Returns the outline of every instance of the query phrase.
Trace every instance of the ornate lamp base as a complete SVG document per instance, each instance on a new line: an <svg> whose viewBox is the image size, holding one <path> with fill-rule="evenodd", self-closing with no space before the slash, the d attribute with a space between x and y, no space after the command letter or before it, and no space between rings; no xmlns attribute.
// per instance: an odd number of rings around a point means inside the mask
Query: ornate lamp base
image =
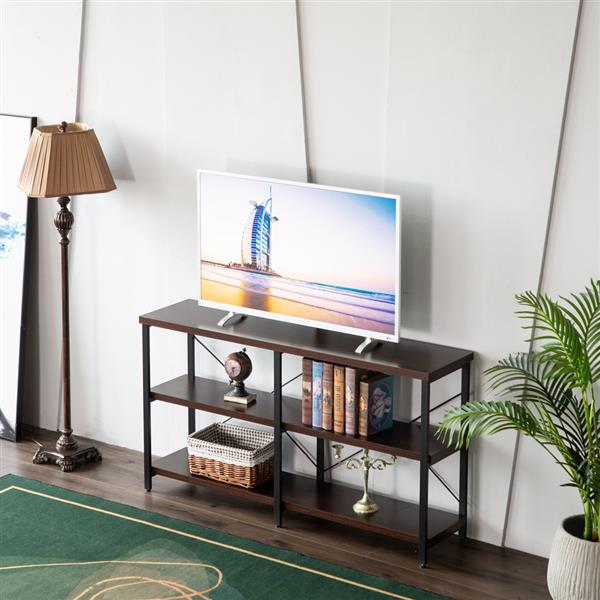
<svg viewBox="0 0 600 600"><path fill-rule="evenodd" d="M365 495L353 505L353 511L358 514L371 514L377 512L379 509L378 505L367 495Z"/></svg>
<svg viewBox="0 0 600 600"><path fill-rule="evenodd" d="M54 446L40 446L33 457L33 464L44 464L48 463L58 465L62 472L72 472L80 464L98 462L102 460L101 453L93 446L76 447L72 449L58 449Z"/></svg>

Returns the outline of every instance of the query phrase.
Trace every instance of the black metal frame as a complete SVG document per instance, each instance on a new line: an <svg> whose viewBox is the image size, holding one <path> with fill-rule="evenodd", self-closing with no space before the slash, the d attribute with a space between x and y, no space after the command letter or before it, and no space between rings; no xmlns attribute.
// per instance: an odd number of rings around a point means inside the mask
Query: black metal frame
<svg viewBox="0 0 600 600"><path fill-rule="evenodd" d="M280 527L282 523L282 514L283 510L282 495L282 390L282 353L276 351L273 353L274 359L274 444L274 461L273 465L274 473L274 484L273 488L274 502L274 509L273 513L274 523L276 527Z"/></svg>
<svg viewBox="0 0 600 600"><path fill-rule="evenodd" d="M192 334L187 334L187 370L188 378L193 382L195 375L195 336ZM194 433L196 429L195 415L195 411L191 406L188 410L188 434Z"/></svg>
<svg viewBox="0 0 600 600"><path fill-rule="evenodd" d="M1 438L17 442L22 438L22 417L25 380L25 369L27 333L27 317L30 298L30 283L29 285L32 257L32 244L33 236L30 230L36 226L37 206L32 197L27 197L25 245L23 271L21 312L20 321L19 349L17 383L15 421L14 436L0 436ZM29 120L30 136L37 125L37 117L6 113L0 113L0 117L23 119ZM0 416L3 414L0 409Z"/></svg>
<svg viewBox="0 0 600 600"><path fill-rule="evenodd" d="M305 448L293 437L289 431L284 431L284 432L290 440L307 459L312 463L315 468L317 467L317 463L315 460Z"/></svg>
<svg viewBox="0 0 600 600"><path fill-rule="evenodd" d="M427 565L428 549L428 510L429 474L429 437L430 407L430 382L423 381L421 387L421 428L420 461L419 508L419 531L418 554L419 563L423 567Z"/></svg>
<svg viewBox="0 0 600 600"><path fill-rule="evenodd" d="M143 409L144 465L144 488L149 492L152 488L152 462L151 439L151 404L152 400L150 394L151 383L150 366L150 327L147 325L142 325L142 360L143 382Z"/></svg>
<svg viewBox="0 0 600 600"><path fill-rule="evenodd" d="M430 403L431 381L421 381L421 413L410 422L421 420L420 461L418 561L421 567L427 567L429 549L431 545L428 535L429 489L429 471L434 475L458 502L459 506L458 519L464 521L464 525L458 530L461 540L466 538L468 478L468 449L460 449L459 491L457 496L448 485L431 466L429 462L429 435L430 415L434 410L460 396L461 404L468 402L470 393L470 362L461 368L461 392L432 408ZM316 467L317 485L324 481L324 474L343 463L344 459L325 467L325 439L316 437L316 459L312 458L302 446L283 428L282 417L282 388L297 377L293 378L286 382L282 382L282 352L273 351L274 392L273 415L274 445L273 518L275 527L281 527L284 507L282 489L282 440L284 432ZM144 485L147 492L152 490L151 418L150 343L150 325L142 325L144 458ZM195 378L195 342L200 343L216 360L222 364L213 352L193 334L187 334L187 370L189 378ZM195 431L195 412L193 408L188 408L188 433Z"/></svg>
<svg viewBox="0 0 600 600"><path fill-rule="evenodd" d="M467 538L467 515L469 452L467 448L460 449L459 478L459 489L458 496L428 462L429 448L429 440L428 433L431 412L459 397L463 406L468 401L470 394L470 363L466 363L461 369L461 387L460 392L435 406L431 408L430 399L432 382L422 380L421 391L421 414L414 418L411 423L421 420L420 477L419 508L419 532L418 555L419 563L422 568L427 566L430 543L428 537L428 513L429 475L430 471L459 504L458 520L464 520L464 525L458 530L461 541Z"/></svg>
<svg viewBox="0 0 600 600"><path fill-rule="evenodd" d="M469 468L468 461L468 448L460 449L459 498L459 518L465 518L465 525L458 531L462 540L466 539L467 535L467 509L468 487L468 472ZM469 363L462 368L461 375L461 405L465 404L469 401L470 393L470 370L471 364Z"/></svg>

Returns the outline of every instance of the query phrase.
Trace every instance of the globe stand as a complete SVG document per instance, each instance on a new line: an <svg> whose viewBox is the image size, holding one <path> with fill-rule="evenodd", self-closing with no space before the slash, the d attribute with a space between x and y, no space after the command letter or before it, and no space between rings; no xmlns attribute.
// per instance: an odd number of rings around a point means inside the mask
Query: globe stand
<svg viewBox="0 0 600 600"><path fill-rule="evenodd" d="M241 404L248 405L256 400L256 394L249 393L246 389L243 381L236 381L233 388L228 392L224 396L224 400Z"/></svg>

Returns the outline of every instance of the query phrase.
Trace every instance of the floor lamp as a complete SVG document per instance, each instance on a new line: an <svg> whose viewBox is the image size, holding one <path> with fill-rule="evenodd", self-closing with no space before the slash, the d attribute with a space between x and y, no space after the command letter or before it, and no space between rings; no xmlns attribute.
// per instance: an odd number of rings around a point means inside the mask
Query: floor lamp
<svg viewBox="0 0 600 600"><path fill-rule="evenodd" d="M79 446L72 434L71 420L69 319L68 256L69 234L74 222L74 217L68 207L70 196L105 192L114 190L116 186L99 143L93 129L81 123L62 123L58 125L40 126L34 129L18 185L31 198L57 198L60 209L53 220L60 236L61 254L63 390L63 416L60 436L54 446L40 446L32 461L37 464L50 463L56 464L64 471L73 471L80 463L101 461L101 453L93 446Z"/></svg>

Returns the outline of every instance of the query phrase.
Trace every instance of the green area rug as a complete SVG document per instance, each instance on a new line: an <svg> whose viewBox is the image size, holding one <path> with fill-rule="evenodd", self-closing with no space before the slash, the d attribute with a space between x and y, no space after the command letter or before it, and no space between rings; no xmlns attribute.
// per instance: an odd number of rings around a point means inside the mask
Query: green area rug
<svg viewBox="0 0 600 600"><path fill-rule="evenodd" d="M383 579L309 558L297 553L278 549L156 514L22 478L10 475L0 478L0 598L8 600L108 600L211 599L370 600L392 598L407 600L435 600L443 597Z"/></svg>

